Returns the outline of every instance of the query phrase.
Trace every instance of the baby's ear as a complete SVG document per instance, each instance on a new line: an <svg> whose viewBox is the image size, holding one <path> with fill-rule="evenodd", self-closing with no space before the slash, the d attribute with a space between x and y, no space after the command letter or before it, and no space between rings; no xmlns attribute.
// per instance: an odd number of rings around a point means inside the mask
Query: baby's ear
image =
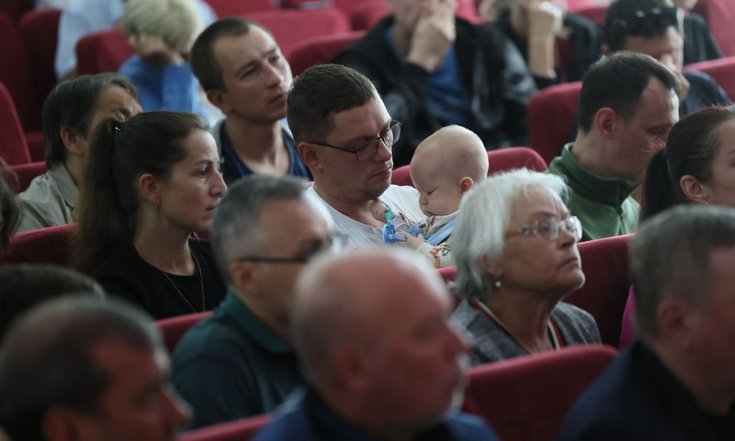
<svg viewBox="0 0 735 441"><path fill-rule="evenodd" d="M462 193L464 193L468 191L474 186L474 182L472 178L468 177L463 177L460 181L459 185L461 194Z"/></svg>

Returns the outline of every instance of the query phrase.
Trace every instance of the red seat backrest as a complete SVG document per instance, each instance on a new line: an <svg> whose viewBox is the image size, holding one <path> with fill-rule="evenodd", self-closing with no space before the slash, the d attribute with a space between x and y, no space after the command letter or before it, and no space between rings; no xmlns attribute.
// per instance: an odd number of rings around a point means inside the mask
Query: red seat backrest
<svg viewBox="0 0 735 441"><path fill-rule="evenodd" d="M24 131L36 130L41 127L39 101L33 84L30 66L23 43L16 25L8 15L0 12L0 82L4 84L11 96L18 116Z"/></svg>
<svg viewBox="0 0 735 441"><path fill-rule="evenodd" d="M579 104L579 99L582 83L578 81L546 87L531 98L527 110L528 125L530 132L531 145L547 163L560 154L564 144L571 141L570 137Z"/></svg>
<svg viewBox="0 0 735 441"><path fill-rule="evenodd" d="M685 71L699 71L709 75L720 85L731 100L735 100L735 56L732 56L723 58L695 63L685 66Z"/></svg>
<svg viewBox="0 0 735 441"><path fill-rule="evenodd" d="M321 36L310 38L294 46L289 57L289 63L294 76L299 75L308 68L314 65L320 64L331 63L333 59L349 45L356 40L364 35L364 31L353 31L346 33L341 33L325 36Z"/></svg>
<svg viewBox="0 0 735 441"><path fill-rule="evenodd" d="M542 172L548 168L546 163L537 152L532 149L525 147L508 147L503 149L493 150L488 152L489 166L488 175L504 171L521 168L526 168L537 171ZM410 175L410 166L404 165L393 170L391 180L393 185L413 185Z"/></svg>
<svg viewBox="0 0 735 441"><path fill-rule="evenodd" d="M11 19L17 22L24 13L33 9L34 5L34 0L0 0L0 12L7 14Z"/></svg>
<svg viewBox="0 0 735 441"><path fill-rule="evenodd" d="M18 28L28 57L29 66L32 66L31 74L38 101L38 110L42 109L45 98L55 85L57 81L54 66L58 35L58 28L61 13L61 9L46 9L48 10L32 11L23 15ZM41 113L38 118L40 128Z"/></svg>
<svg viewBox="0 0 735 441"><path fill-rule="evenodd" d="M125 61L134 54L133 49L128 45L126 36L123 30L117 28L96 32L86 35L79 40L75 48L77 59L77 73L81 75L84 74L92 74L106 72L116 72Z"/></svg>
<svg viewBox="0 0 735 441"><path fill-rule="evenodd" d="M247 441L253 438L256 433L264 427L272 420L271 416L266 414L214 425L187 432L182 433L177 436L177 441Z"/></svg>
<svg viewBox="0 0 735 441"><path fill-rule="evenodd" d="M0 263L47 263L61 265L67 267L71 266L71 241L75 225L69 224L22 232L11 237L9 253L0 257Z"/></svg>
<svg viewBox="0 0 735 441"><path fill-rule="evenodd" d="M723 56L735 56L735 27L732 26L735 21L735 2L732 0L699 0L693 9L693 12L700 14L705 20L711 33L721 49Z"/></svg>
<svg viewBox="0 0 735 441"><path fill-rule="evenodd" d="M247 13L270 10L277 9L270 0L248 0L244 1L222 0L205 0L219 18L242 15Z"/></svg>
<svg viewBox="0 0 735 441"><path fill-rule="evenodd" d="M3 83L0 83L0 156L10 165L29 163L31 160L30 154L21 123L16 112L15 106L10 94Z"/></svg>
<svg viewBox="0 0 735 441"><path fill-rule="evenodd" d="M604 25L605 20L605 16L608 6L607 4L599 4L590 3L578 5L573 8L568 8L568 12L574 13L574 14L582 16L600 25Z"/></svg>
<svg viewBox="0 0 735 441"><path fill-rule="evenodd" d="M616 349L600 345L578 345L530 356L525 356L474 367L469 372L470 382L465 393L464 410L482 416L504 441L552 441L568 410L578 397L604 370L617 353Z"/></svg>
<svg viewBox="0 0 735 441"><path fill-rule="evenodd" d="M341 10L333 8L318 9L301 11L295 10L277 10L256 12L245 14L248 18L256 21L264 26L272 32L281 49L282 53L288 58L295 47L308 38L344 33L351 31L348 18Z"/></svg>
<svg viewBox="0 0 735 441"><path fill-rule="evenodd" d="M187 331L201 320L211 315L213 311L207 311L201 312L172 317L156 321L156 325L159 329L163 337L167 349L171 354L180 340Z"/></svg>
<svg viewBox="0 0 735 441"><path fill-rule="evenodd" d="M586 281L583 287L567 296L563 301L576 305L592 314L597 323L603 343L613 346L618 347L621 328L621 322L630 284L628 276L628 244L631 234L582 242L578 245L581 259L582 268L586 277Z"/></svg>
<svg viewBox="0 0 735 441"><path fill-rule="evenodd" d="M47 168L45 161L39 161L35 162L30 162L21 164L11 165L8 171L3 170L3 174L6 175L6 180L13 188L18 193L25 191L28 187L31 181L36 177L46 172ZM11 173L15 176L7 176L6 173Z"/></svg>

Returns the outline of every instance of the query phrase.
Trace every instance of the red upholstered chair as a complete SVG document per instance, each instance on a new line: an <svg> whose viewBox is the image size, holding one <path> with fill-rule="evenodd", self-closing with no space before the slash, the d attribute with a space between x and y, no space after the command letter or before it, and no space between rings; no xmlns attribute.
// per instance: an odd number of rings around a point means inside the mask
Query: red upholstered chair
<svg viewBox="0 0 735 441"><path fill-rule="evenodd" d="M288 58L295 47L308 38L350 32L351 28L348 18L341 10L333 8L318 9L301 11L293 10L277 10L256 12L244 14L249 18L262 24L272 32L281 49L282 53Z"/></svg>
<svg viewBox="0 0 735 441"><path fill-rule="evenodd" d="M735 56L731 56L724 58L695 63L685 66L686 71L694 70L703 72L711 76L723 89L732 100L735 100Z"/></svg>
<svg viewBox="0 0 735 441"><path fill-rule="evenodd" d="M4 84L0 83L0 156L10 165L21 164L31 162L31 159L26 140L16 109L10 94Z"/></svg>
<svg viewBox="0 0 735 441"><path fill-rule="evenodd" d="M584 17L598 24L603 25L605 20L605 15L608 5L606 4L601 4L589 3L587 4L579 5L573 8L568 7L568 11L573 13Z"/></svg>
<svg viewBox="0 0 735 441"><path fill-rule="evenodd" d="M567 296L564 300L581 308L592 314L598 325L603 343L613 346L618 347L621 328L621 322L630 283L628 279L628 242L632 234L613 237L583 242L578 245L581 258L582 267L586 277L586 281L583 287Z"/></svg>
<svg viewBox="0 0 735 441"><path fill-rule="evenodd" d="M6 176L6 182L8 182L12 185L14 190L18 193L26 190L33 179L47 171L47 166L45 161L38 161L36 162L32 162L21 164L11 165L8 171L15 176ZM3 174L7 174L4 171Z"/></svg>
<svg viewBox="0 0 735 441"><path fill-rule="evenodd" d="M219 18L242 15L253 12L263 11L277 9L269 0L241 0L237 1L229 0L205 0Z"/></svg>
<svg viewBox="0 0 735 441"><path fill-rule="evenodd" d="M566 413L582 392L601 374L618 352L613 348L600 345L579 345L535 355L516 358L471 368L469 375L470 382L465 394L464 410L482 416L504 441L552 441Z"/></svg>
<svg viewBox="0 0 735 441"><path fill-rule="evenodd" d="M32 11L24 14L20 21L18 29L28 57L29 66L32 66L31 76L37 96L39 111L42 107L45 98L55 85L57 81L54 66L58 35L58 27L61 13L61 9L47 9L49 10ZM40 129L40 113L38 114L39 124L38 129Z"/></svg>
<svg viewBox="0 0 735 441"><path fill-rule="evenodd" d="M273 418L266 414L242 419L210 426L192 431L182 433L177 436L177 441L246 441L252 439L256 433L268 424Z"/></svg>
<svg viewBox="0 0 735 441"><path fill-rule="evenodd" d="M12 20L17 22L24 13L33 9L34 5L33 0L0 0L0 12L8 15Z"/></svg>
<svg viewBox="0 0 735 441"><path fill-rule="evenodd" d="M71 265L71 238L74 228L74 224L69 224L22 232L11 238L9 253L0 257L0 264L7 263L46 263L62 265L67 267Z"/></svg>
<svg viewBox="0 0 735 441"><path fill-rule="evenodd" d="M32 79L31 71L25 49L16 25L8 15L0 13L0 83L4 84L11 96L18 116L24 131L37 130L41 127L40 114L40 101L37 96Z"/></svg>
<svg viewBox="0 0 735 441"><path fill-rule="evenodd" d="M178 316L156 321L156 325L159 329L163 337L167 349L171 354L180 340L187 331L201 320L211 315L212 311L206 311Z"/></svg>
<svg viewBox="0 0 735 441"><path fill-rule="evenodd" d="M531 146L536 150L547 163L560 154L564 144L571 141L570 137L573 127L575 115L577 111L582 82L571 82L548 87L540 91L531 98L527 111L527 116L530 133Z"/></svg>
<svg viewBox="0 0 735 441"><path fill-rule="evenodd" d="M389 15L391 11L387 4L382 1L371 1L362 3L358 6L354 7L347 13L351 24L354 30L369 30L381 19L387 15Z"/></svg>
<svg viewBox="0 0 735 441"><path fill-rule="evenodd" d="M116 72L126 59L134 55L133 49L128 45L126 36L123 30L119 29L111 29L86 35L78 41L75 49L77 58L77 70L78 74L92 74L104 72Z"/></svg>
<svg viewBox="0 0 735 441"><path fill-rule="evenodd" d="M708 25L710 31L717 42L722 52L723 56L735 56L735 27L732 26L735 21L735 2L732 0L699 0L692 11L704 17Z"/></svg>
<svg viewBox="0 0 735 441"><path fill-rule="evenodd" d="M526 147L508 147L503 149L493 150L488 152L489 166L488 175L500 172L520 168L528 168L532 170L543 172L548 168L546 163L536 151ZM405 165L394 169L391 180L394 185L413 185L410 175L409 166Z"/></svg>
<svg viewBox="0 0 735 441"><path fill-rule="evenodd" d="M289 62L294 76L299 75L309 67L319 64L329 63L345 48L353 42L364 35L364 31L352 31L350 32L310 38L296 45L292 50L289 57Z"/></svg>

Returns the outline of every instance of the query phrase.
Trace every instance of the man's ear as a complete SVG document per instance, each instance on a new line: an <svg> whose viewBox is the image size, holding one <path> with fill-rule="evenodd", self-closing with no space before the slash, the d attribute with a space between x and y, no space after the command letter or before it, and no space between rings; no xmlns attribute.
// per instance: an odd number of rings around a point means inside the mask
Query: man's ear
<svg viewBox="0 0 735 441"><path fill-rule="evenodd" d="M693 343L692 337L698 322L698 312L693 306L688 304L681 299L674 297L665 297L660 302L657 308L656 312L659 336L664 339L675 342L680 347L684 349L691 347Z"/></svg>
<svg viewBox="0 0 735 441"><path fill-rule="evenodd" d="M593 124L599 133L604 137L608 139L612 139L615 136L620 120L617 113L612 109L608 107L603 107L594 114Z"/></svg>
<svg viewBox="0 0 735 441"><path fill-rule="evenodd" d="M602 54L605 56L609 56L613 53L612 52L607 44L603 43L601 47Z"/></svg>
<svg viewBox="0 0 735 441"><path fill-rule="evenodd" d="M706 204L708 203L708 195L706 185L697 180L698 179L691 175L683 175L680 180L680 186L685 196L695 203Z"/></svg>
<svg viewBox="0 0 735 441"><path fill-rule="evenodd" d="M210 90L205 92L206 97L212 104L218 108L224 113L226 114L232 110L232 108L230 105L224 92L219 90Z"/></svg>
<svg viewBox="0 0 735 441"><path fill-rule="evenodd" d="M88 439L94 439L91 435L94 429L93 425L93 421L89 416L65 406L56 405L49 408L43 416L41 429L45 439L49 441L82 441Z"/></svg>
<svg viewBox="0 0 735 441"><path fill-rule="evenodd" d="M297 146L297 150L300 157L304 163L309 169L312 173L312 175L316 175L315 171L320 170L320 159L318 153L313 144L305 142L300 142Z"/></svg>
<svg viewBox="0 0 735 441"><path fill-rule="evenodd" d="M368 371L368 361L362 352L354 348L343 348L334 355L334 372L337 382L351 392L356 393L367 390L371 387L372 382L370 373Z"/></svg>
<svg viewBox="0 0 735 441"><path fill-rule="evenodd" d="M258 294L257 283L255 276L255 265L251 262L234 260L230 262L227 267L228 273L232 284L235 291L249 297Z"/></svg>
<svg viewBox="0 0 735 441"><path fill-rule="evenodd" d="M60 129L60 137L67 151L73 154L79 155L81 156L84 152L84 148L83 141L85 137L80 133L77 129L69 127L64 127Z"/></svg>
<svg viewBox="0 0 735 441"><path fill-rule="evenodd" d="M160 207L161 202L160 185L160 180L149 173L143 173L138 179L138 190L143 197L156 208Z"/></svg>

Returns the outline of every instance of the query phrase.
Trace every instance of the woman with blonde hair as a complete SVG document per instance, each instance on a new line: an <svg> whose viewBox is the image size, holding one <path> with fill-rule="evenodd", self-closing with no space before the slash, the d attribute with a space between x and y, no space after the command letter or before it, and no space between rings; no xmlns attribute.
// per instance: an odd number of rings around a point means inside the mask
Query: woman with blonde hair
<svg viewBox="0 0 735 441"><path fill-rule="evenodd" d="M191 112L204 115L198 83L187 61L188 54L195 38L201 31L203 26L194 0L127 0L122 19L122 23L130 45L136 53L120 67L119 73L129 78L135 85L139 92L144 111L166 110Z"/></svg>
<svg viewBox="0 0 735 441"><path fill-rule="evenodd" d="M79 197L73 257L79 269L92 275L110 294L119 296L139 305L156 319L213 309L223 298L226 288L217 270L208 242L197 238L195 232L208 231L215 209L227 189L217 167L219 158L216 146L203 120L195 114L170 112L148 112L139 114L124 122L109 118L98 127L92 142Z"/></svg>

